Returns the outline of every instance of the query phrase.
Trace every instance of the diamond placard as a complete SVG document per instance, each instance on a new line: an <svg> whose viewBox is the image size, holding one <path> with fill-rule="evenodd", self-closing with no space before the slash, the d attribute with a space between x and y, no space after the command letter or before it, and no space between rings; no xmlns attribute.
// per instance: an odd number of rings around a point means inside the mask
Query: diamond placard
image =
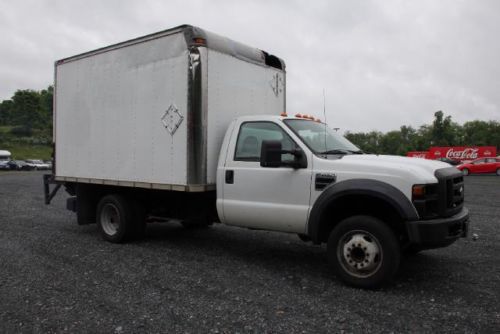
<svg viewBox="0 0 500 334"><path fill-rule="evenodd" d="M172 137L182 122L184 118L179 112L175 104L171 104L165 112L163 116L162 115L161 120L164 126L169 132L172 135Z"/></svg>

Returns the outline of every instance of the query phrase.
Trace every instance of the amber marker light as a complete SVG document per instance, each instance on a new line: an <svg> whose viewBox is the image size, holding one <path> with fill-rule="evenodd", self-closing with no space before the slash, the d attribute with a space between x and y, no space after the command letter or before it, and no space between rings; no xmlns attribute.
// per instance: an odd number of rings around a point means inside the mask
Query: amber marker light
<svg viewBox="0 0 500 334"><path fill-rule="evenodd" d="M304 117L299 113L298 113L294 115L296 116L294 117L300 118Z"/></svg>
<svg viewBox="0 0 500 334"><path fill-rule="evenodd" d="M412 197L415 198L420 198L424 197L425 193L425 185L413 185L412 192Z"/></svg>
<svg viewBox="0 0 500 334"><path fill-rule="evenodd" d="M283 112L279 115L282 117L288 117L288 116L286 112Z"/></svg>

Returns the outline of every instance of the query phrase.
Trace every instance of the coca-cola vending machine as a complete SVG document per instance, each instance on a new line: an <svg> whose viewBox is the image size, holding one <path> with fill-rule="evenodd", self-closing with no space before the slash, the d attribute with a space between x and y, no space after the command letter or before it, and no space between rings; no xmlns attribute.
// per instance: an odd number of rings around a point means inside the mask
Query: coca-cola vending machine
<svg viewBox="0 0 500 334"><path fill-rule="evenodd" d="M462 163L471 161L478 158L489 157L496 157L496 147L492 146L479 146L475 147L430 147L427 157L429 159L433 159L446 158L462 162Z"/></svg>

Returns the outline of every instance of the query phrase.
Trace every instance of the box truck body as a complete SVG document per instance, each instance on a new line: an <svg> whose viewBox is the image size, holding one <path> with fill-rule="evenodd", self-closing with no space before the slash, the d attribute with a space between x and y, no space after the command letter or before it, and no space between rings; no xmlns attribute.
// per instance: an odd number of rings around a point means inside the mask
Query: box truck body
<svg viewBox="0 0 500 334"><path fill-rule="evenodd" d="M281 60L258 49L252 48L192 26L183 26L57 61L55 68L55 118L54 125L56 180L187 191L203 191L215 189L216 166L220 146L229 122L238 116L257 114L279 114L285 110L285 67Z"/></svg>

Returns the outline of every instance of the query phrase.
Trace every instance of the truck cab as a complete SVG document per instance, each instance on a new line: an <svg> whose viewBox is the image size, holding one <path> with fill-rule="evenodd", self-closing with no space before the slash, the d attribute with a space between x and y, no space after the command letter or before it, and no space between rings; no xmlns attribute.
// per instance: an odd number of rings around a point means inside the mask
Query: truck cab
<svg viewBox="0 0 500 334"><path fill-rule="evenodd" d="M463 206L464 196L463 176L457 169L441 162L402 157L366 154L326 125L309 116L291 117L283 116L246 116L234 120L229 127L222 145L217 172L217 210L222 223L244 227L295 233L317 244L327 243L329 259L339 276L351 285L368 287L377 286L393 275L398 266L402 252L415 252L423 249L444 247L467 235L468 210Z"/></svg>

